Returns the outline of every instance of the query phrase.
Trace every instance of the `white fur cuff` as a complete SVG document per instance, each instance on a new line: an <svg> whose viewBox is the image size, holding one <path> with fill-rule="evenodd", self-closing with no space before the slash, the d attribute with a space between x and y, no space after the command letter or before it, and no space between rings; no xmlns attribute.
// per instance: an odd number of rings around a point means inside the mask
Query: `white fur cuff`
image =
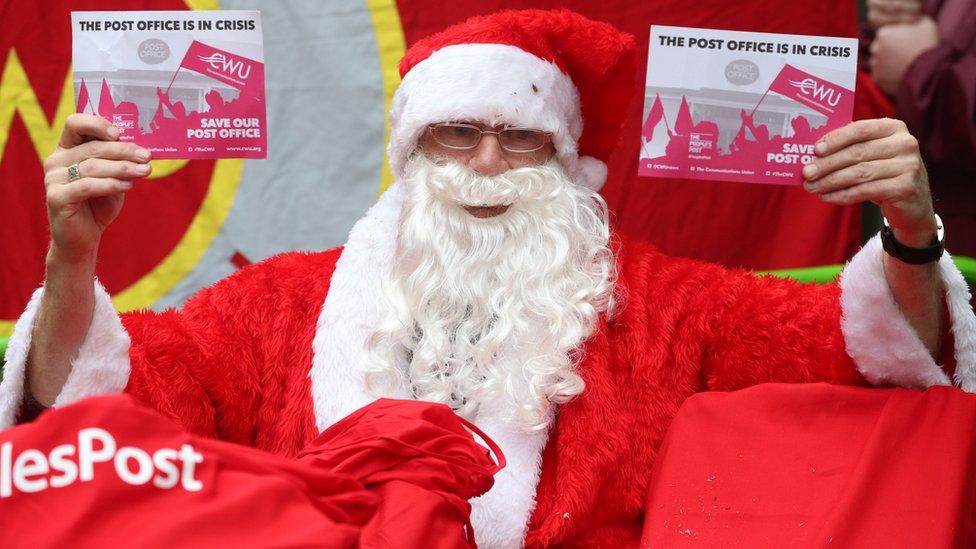
<svg viewBox="0 0 976 549"><path fill-rule="evenodd" d="M128 382L130 370L129 352L130 340L122 325L109 296L103 287L95 281L95 303L92 322L76 357L72 362L72 369L61 392L56 399L54 407L61 407L90 396L121 392ZM0 383L0 429L12 426L16 420L24 395L26 359L30 348L33 329L43 293L43 288L39 288L32 296L23 315L17 321L6 352L2 383Z"/></svg>
<svg viewBox="0 0 976 549"><path fill-rule="evenodd" d="M876 235L855 256L843 271L840 278L842 317L841 324L848 354L853 358L860 372L873 384L889 383L904 387L919 388L952 384L940 366L936 364L895 301L885 278L880 237ZM946 293L946 299L955 347L956 370L955 383L967 391L976 393L976 319L969 304L969 289L947 252L939 261L939 270Z"/></svg>

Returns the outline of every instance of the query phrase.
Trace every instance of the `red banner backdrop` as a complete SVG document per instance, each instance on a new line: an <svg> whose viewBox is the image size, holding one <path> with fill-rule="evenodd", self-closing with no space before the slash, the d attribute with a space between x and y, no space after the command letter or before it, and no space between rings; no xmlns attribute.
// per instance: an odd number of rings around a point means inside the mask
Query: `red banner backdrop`
<svg viewBox="0 0 976 549"><path fill-rule="evenodd" d="M289 223L329 212L301 210L316 195L336 202L351 194L347 183L330 183L321 171L288 172L287 189L293 189L300 174L308 193L284 205L262 206L279 171L296 165L284 146L275 149L275 129L303 122L288 100L274 105L274 98L310 85L294 74L310 74L289 66L275 66L275 44L301 36L327 24L344 25L358 15L367 25L343 40L356 43L363 56L330 61L349 71L325 81L339 87L357 73L375 89L354 88L354 97L378 97L376 103L362 100L373 119L357 111L341 120L322 119L320 135L301 135L300 139L318 141L381 123L380 105L397 84L393 69L402 49L423 36L474 15L506 8L570 8L635 34L645 60L651 23L768 32L855 36L856 18L854 3L801 0L776 4L776 10L759 0L731 3L724 0L703 0L696 3L607 1L458 0L447 4L430 0L341 0L353 11L304 7L286 10L270 3L264 11L269 96L270 154L266 164L246 164L241 160L156 163L152 180L129 191L121 216L102 239L98 273L120 309L150 307L167 294L169 303L247 263L293 246L286 237L296 231ZM715 182L637 178L644 74L642 69L634 80L634 97L604 193L619 229L655 243L667 253L759 269L793 268L842 262L857 249L861 222L858 209L828 206L798 188ZM155 10L217 7L213 0L140 0L64 0L39 3L4 0L0 6L0 223L0 336L10 332L30 294L43 278L45 253L49 238L44 202L42 159L54 149L64 118L75 109L70 74L71 39L69 13L73 10ZM354 143L371 148L376 161L363 168L365 155L343 150L340 159L376 175L373 182L356 177L356 185L369 185L364 201L389 180L381 177L382 128L377 128L371 137L337 144L340 149ZM855 111L857 118L888 114L889 107L868 79L860 78ZM347 220L329 228L328 245L340 244L352 223L369 205L364 202L336 208ZM261 229L218 240L232 205L243 219ZM304 63L316 61L339 48L320 39L302 41ZM256 219L254 209L238 208L247 199L279 214ZM199 258L216 243L228 247L206 264ZM316 101L326 101L337 93L323 89ZM247 248L253 234L264 239L259 247ZM302 10L319 9L312 25Z"/></svg>

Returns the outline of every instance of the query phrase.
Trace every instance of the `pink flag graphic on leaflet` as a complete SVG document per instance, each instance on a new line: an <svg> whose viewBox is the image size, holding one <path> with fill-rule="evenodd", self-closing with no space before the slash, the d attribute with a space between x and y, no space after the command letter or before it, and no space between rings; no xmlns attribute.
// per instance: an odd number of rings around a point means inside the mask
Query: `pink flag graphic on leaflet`
<svg viewBox="0 0 976 549"><path fill-rule="evenodd" d="M656 95L654 102L642 129L642 135L649 140L653 138L654 130L662 119L664 114L663 104L662 103L659 95Z"/></svg>
<svg viewBox="0 0 976 549"><path fill-rule="evenodd" d="M80 113L84 113L87 106L90 100L89 97L89 93L84 79L81 79L81 83L79 89L76 112Z"/></svg>
<svg viewBox="0 0 976 549"><path fill-rule="evenodd" d="M675 133L682 135L686 135L693 129L694 125L689 105L687 101L686 97L682 96L682 98L674 128Z"/></svg>
<svg viewBox="0 0 976 549"><path fill-rule="evenodd" d="M263 64L242 56L207 45L194 40L189 47L179 67L188 69L213 78L242 91L253 83L263 85Z"/></svg>
<svg viewBox="0 0 976 549"><path fill-rule="evenodd" d="M854 97L855 92L786 64L771 84L769 90L785 96L825 115L830 121L849 121L853 111Z"/></svg>
<svg viewBox="0 0 976 549"><path fill-rule="evenodd" d="M111 96L111 92L107 80L103 78L100 92L99 101L98 114L103 117L111 119L111 118L115 113L115 104Z"/></svg>

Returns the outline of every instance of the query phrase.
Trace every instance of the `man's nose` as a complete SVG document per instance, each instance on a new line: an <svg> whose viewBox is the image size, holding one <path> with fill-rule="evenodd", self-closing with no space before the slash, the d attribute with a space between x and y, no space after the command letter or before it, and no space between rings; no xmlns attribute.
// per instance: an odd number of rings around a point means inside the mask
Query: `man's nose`
<svg viewBox="0 0 976 549"><path fill-rule="evenodd" d="M484 134L478 146L474 149L473 153L468 162L468 167L474 170L483 176L492 177L500 174L510 169L504 157L504 151L500 145L496 135L492 134Z"/></svg>

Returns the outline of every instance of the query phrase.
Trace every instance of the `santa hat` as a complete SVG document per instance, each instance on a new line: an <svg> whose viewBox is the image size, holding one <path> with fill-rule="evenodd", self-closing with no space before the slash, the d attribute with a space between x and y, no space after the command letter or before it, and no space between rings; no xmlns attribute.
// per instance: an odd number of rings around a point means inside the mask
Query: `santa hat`
<svg viewBox="0 0 976 549"><path fill-rule="evenodd" d="M577 182L598 190L606 179L606 162L618 140L624 115L632 96L636 65L635 38L605 23L593 21L567 10L520 10L475 17L415 43L400 62L402 82L392 100L389 156L394 175L402 178L407 160L429 123L472 120L492 125L510 125L550 131L558 159Z"/></svg>

